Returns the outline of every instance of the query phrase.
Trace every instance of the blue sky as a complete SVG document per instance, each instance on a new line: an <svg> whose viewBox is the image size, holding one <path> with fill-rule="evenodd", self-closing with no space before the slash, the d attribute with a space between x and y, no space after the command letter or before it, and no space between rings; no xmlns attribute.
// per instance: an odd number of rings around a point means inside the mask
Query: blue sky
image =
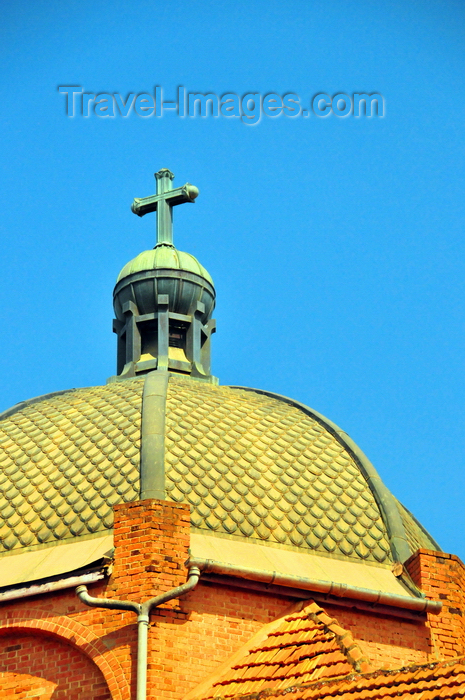
<svg viewBox="0 0 465 700"><path fill-rule="evenodd" d="M184 5L156 2L17 2L3 1L0 34L3 108L0 113L3 172L1 194L2 225L0 312L3 332L0 410L29 397L66 388L102 384L115 370L115 339L111 331L112 291L118 272L128 260L155 243L154 215L139 219L130 212L131 200L154 192L153 172L166 166L176 174L175 186L189 181L201 189L197 202L175 209L175 244L197 256L214 278L217 290L217 333L213 340L213 370L222 383L252 386L292 396L331 418L352 436L375 465L387 485L447 550L465 558L464 471L464 196L464 5L462 0L372 1L357 0L193 2ZM306 106L317 93L381 93L386 101L384 118L264 116L255 126L236 118L181 118L171 112L160 117L67 117L62 85L79 85L89 93L151 93L162 85L166 99L173 99L180 84L189 92L298 94Z"/></svg>

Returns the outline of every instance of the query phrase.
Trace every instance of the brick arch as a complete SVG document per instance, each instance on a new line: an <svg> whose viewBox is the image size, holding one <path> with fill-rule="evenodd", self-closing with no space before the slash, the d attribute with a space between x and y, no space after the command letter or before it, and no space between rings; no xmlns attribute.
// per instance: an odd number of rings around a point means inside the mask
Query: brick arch
<svg viewBox="0 0 465 700"><path fill-rule="evenodd" d="M36 631L11 629L0 637L0 654L1 662L0 685L0 697L5 700L46 700L112 700L108 685L97 665L77 648L58 636Z"/></svg>
<svg viewBox="0 0 465 700"><path fill-rule="evenodd" d="M131 696L129 685L119 661L114 653L106 647L94 633L82 624L68 617L56 615L38 608L33 608L28 611L22 610L6 612L0 611L0 636L16 630L24 632L37 632L60 639L73 646L94 662L101 672L107 684L113 700L130 700Z"/></svg>

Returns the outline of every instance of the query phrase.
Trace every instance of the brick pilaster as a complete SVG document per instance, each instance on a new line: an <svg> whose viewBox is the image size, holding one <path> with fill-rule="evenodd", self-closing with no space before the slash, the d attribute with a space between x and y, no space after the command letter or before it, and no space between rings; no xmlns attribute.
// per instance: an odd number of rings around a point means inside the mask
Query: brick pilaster
<svg viewBox="0 0 465 700"><path fill-rule="evenodd" d="M115 518L114 524L115 566L107 592L108 597L119 597L140 602L180 585L186 581L186 572L185 563L187 559L190 539L190 506L164 501L151 499L118 505L114 508Z"/></svg>
<svg viewBox="0 0 465 700"><path fill-rule="evenodd" d="M443 601L443 607L439 615L428 615L427 624L431 631L431 637L432 653L441 658L452 657L465 654L465 566L457 556L441 552L420 549L409 558L405 565L415 584L425 593L426 597L430 599Z"/></svg>

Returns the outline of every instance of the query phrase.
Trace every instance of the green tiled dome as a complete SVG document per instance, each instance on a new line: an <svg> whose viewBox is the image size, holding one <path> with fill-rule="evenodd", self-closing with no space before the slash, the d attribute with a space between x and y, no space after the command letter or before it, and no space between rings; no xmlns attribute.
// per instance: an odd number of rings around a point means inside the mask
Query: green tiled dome
<svg viewBox="0 0 465 700"><path fill-rule="evenodd" d="M273 546L313 551L338 557L389 564L392 560L392 531L381 503L390 499L411 551L419 546L437 550L436 544L410 514L388 492L380 496L382 484L364 468L360 455L336 427L318 414L289 400L252 390L214 385L170 374L166 402L165 457L167 499L191 505L191 525L195 530L263 542ZM145 377L116 382L100 387L75 390L21 404L4 413L0 425L0 505L3 521L0 531L0 544L5 551L72 538L112 528L114 504L139 499L139 483L142 397Z"/></svg>

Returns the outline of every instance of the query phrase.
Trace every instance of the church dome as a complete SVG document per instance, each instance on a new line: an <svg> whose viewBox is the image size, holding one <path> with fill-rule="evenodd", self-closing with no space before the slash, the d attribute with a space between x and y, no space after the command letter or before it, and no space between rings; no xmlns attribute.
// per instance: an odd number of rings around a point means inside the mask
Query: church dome
<svg viewBox="0 0 465 700"><path fill-rule="evenodd" d="M176 250L172 243L172 207L195 200L199 190L188 183L173 190L171 171L163 169L156 174L158 194L135 200L131 209L140 216L157 211L157 245L129 262L119 274L114 294L118 356L117 375L102 386L59 392L23 402L0 415L0 548L9 551L93 537L112 529L114 505L153 497L190 505L193 532L213 535L243 543L249 542L382 566L405 560L420 547L439 550L434 540L386 488L371 463L348 435L319 413L289 398L259 390L219 385L210 372L210 341L216 322L211 318L216 296L210 275L192 255Z"/></svg>
<svg viewBox="0 0 465 700"><path fill-rule="evenodd" d="M154 270L158 268L174 270L181 270L193 273L205 279L213 286L213 281L208 272L192 254L177 250L173 245L157 245L154 249L142 252L124 266L118 276L117 283L130 275L145 271Z"/></svg>
<svg viewBox="0 0 465 700"><path fill-rule="evenodd" d="M165 455L166 498L191 505L191 526L196 532L328 555L349 560L388 564L399 558L400 550L403 559L420 547L438 549L438 545L386 488L368 460L346 434L314 410L280 396L251 389L214 385L188 377L170 374L166 392ZM112 382L104 386L72 390L22 403L0 416L0 475L2 526L0 530L0 545L6 551L106 532L113 527L113 505L139 499L139 480L144 377Z"/></svg>

